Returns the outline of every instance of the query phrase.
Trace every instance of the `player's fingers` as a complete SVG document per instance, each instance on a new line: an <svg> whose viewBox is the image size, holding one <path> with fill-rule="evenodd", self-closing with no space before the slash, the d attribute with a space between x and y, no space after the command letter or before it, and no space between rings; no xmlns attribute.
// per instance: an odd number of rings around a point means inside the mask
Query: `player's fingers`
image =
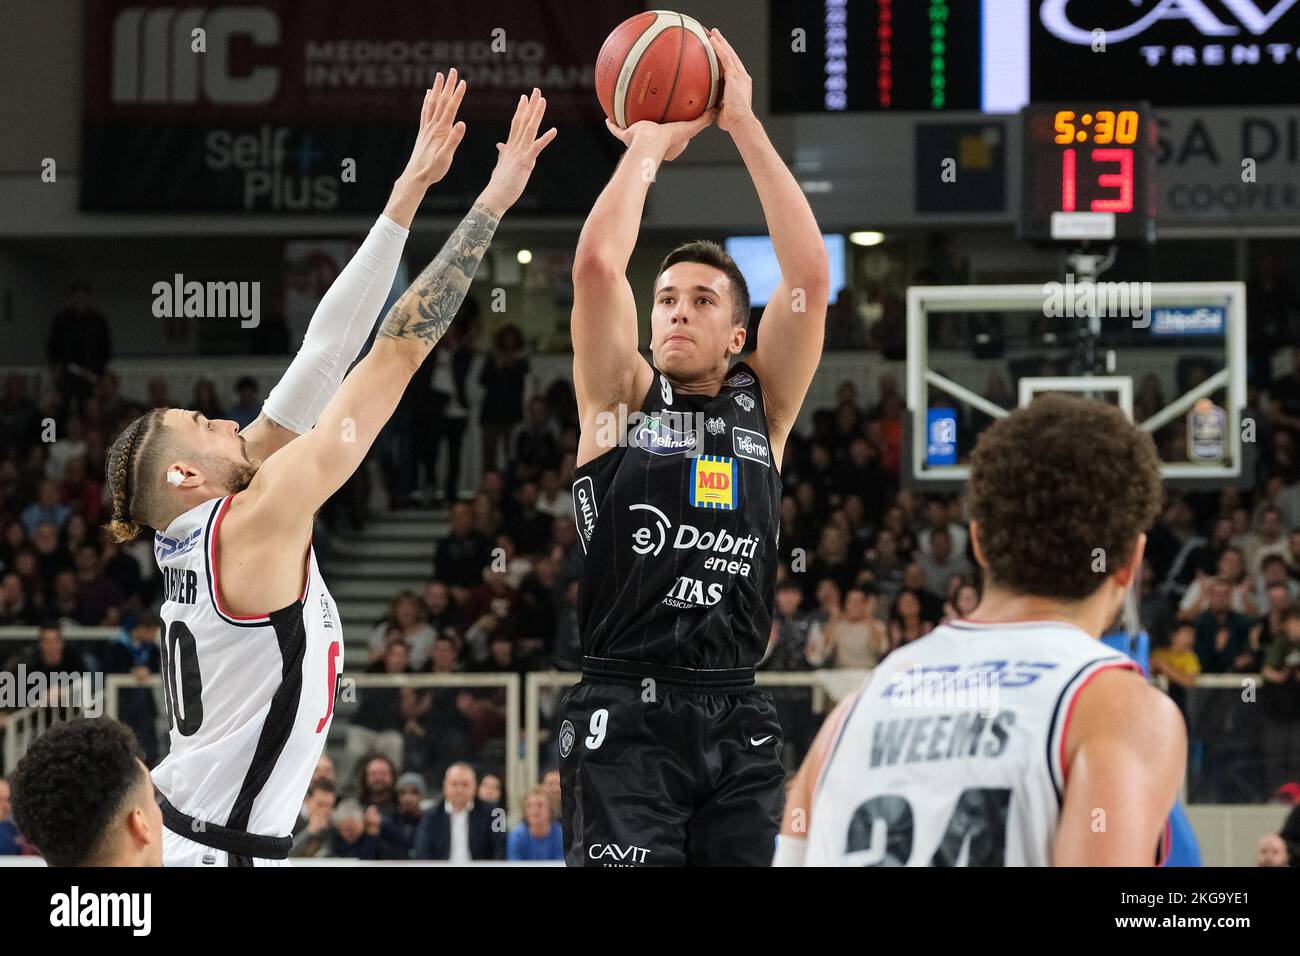
<svg viewBox="0 0 1300 956"><path fill-rule="evenodd" d="M456 120L457 113L466 92L467 86L465 80L460 80L453 92L449 100L446 112L442 118L445 123L454 123Z"/></svg>
<svg viewBox="0 0 1300 956"><path fill-rule="evenodd" d="M728 70L730 65L728 59L726 50L719 38L711 32L709 38L710 44L713 49L719 65L720 72L725 75Z"/></svg>
<svg viewBox="0 0 1300 956"><path fill-rule="evenodd" d="M539 90L534 91L535 100L531 103L528 118L524 130L525 142L529 144L535 141L539 127L545 112L546 102Z"/></svg>
<svg viewBox="0 0 1300 956"><path fill-rule="evenodd" d="M532 155L534 159L554 140L558 133L557 128L552 127L537 140L533 148Z"/></svg>
<svg viewBox="0 0 1300 956"><path fill-rule="evenodd" d="M615 138L626 144L627 142L627 131L618 127L613 121L607 118L605 122L606 127Z"/></svg>
<svg viewBox="0 0 1300 956"><path fill-rule="evenodd" d="M526 95L521 94L514 114L512 118L510 129L506 141L508 144L514 141L526 114L527 109L528 99Z"/></svg>

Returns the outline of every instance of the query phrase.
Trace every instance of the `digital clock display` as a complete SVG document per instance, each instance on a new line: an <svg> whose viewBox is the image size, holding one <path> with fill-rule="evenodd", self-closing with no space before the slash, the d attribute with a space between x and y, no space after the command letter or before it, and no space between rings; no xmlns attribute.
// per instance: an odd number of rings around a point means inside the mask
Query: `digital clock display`
<svg viewBox="0 0 1300 956"><path fill-rule="evenodd" d="M1152 240L1154 236L1154 192L1152 180L1155 128L1146 104L1097 104L1035 104L1022 109L1023 169L1021 236L1030 239Z"/></svg>

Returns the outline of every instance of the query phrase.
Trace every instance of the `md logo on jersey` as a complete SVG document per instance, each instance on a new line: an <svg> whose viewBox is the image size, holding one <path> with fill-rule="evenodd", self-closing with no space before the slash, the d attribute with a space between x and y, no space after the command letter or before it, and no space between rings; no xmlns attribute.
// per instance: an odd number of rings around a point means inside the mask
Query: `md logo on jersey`
<svg viewBox="0 0 1300 956"><path fill-rule="evenodd" d="M162 562L172 558L184 556L196 546L202 534L202 528L197 528L186 538L178 540L166 537L160 533L155 532L155 551L158 562Z"/></svg>
<svg viewBox="0 0 1300 956"><path fill-rule="evenodd" d="M691 472L690 503L699 508L733 510L737 503L737 492L735 484L735 459L725 456L700 455L693 460Z"/></svg>
<svg viewBox="0 0 1300 956"><path fill-rule="evenodd" d="M660 455L682 454L696 448L699 441L698 429L674 429L661 415L647 418L645 422L633 432L631 439L633 445L653 454Z"/></svg>

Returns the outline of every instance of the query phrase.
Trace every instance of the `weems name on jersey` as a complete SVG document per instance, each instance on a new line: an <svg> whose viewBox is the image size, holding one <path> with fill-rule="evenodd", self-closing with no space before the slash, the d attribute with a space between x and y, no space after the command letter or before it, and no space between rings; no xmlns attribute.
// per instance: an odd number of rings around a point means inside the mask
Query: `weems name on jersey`
<svg viewBox="0 0 1300 956"><path fill-rule="evenodd" d="M920 763L972 757L996 758L1006 750L1010 729L1016 722L1014 711L1004 710L991 717L973 711L876 721L872 728L870 766Z"/></svg>
<svg viewBox="0 0 1300 956"><path fill-rule="evenodd" d="M197 597L198 574L193 570L171 567L162 567L161 571L164 589L164 600L184 604L194 604Z"/></svg>

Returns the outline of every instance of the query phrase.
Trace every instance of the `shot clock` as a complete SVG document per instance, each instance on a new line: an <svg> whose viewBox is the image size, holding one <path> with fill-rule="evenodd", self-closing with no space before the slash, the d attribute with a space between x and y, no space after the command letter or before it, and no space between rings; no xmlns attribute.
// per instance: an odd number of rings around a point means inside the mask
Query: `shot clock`
<svg viewBox="0 0 1300 956"><path fill-rule="evenodd" d="M1156 126L1147 103L1033 104L1021 110L1023 185L1021 203L1020 236L1032 240L1154 240L1154 187L1153 178Z"/></svg>

